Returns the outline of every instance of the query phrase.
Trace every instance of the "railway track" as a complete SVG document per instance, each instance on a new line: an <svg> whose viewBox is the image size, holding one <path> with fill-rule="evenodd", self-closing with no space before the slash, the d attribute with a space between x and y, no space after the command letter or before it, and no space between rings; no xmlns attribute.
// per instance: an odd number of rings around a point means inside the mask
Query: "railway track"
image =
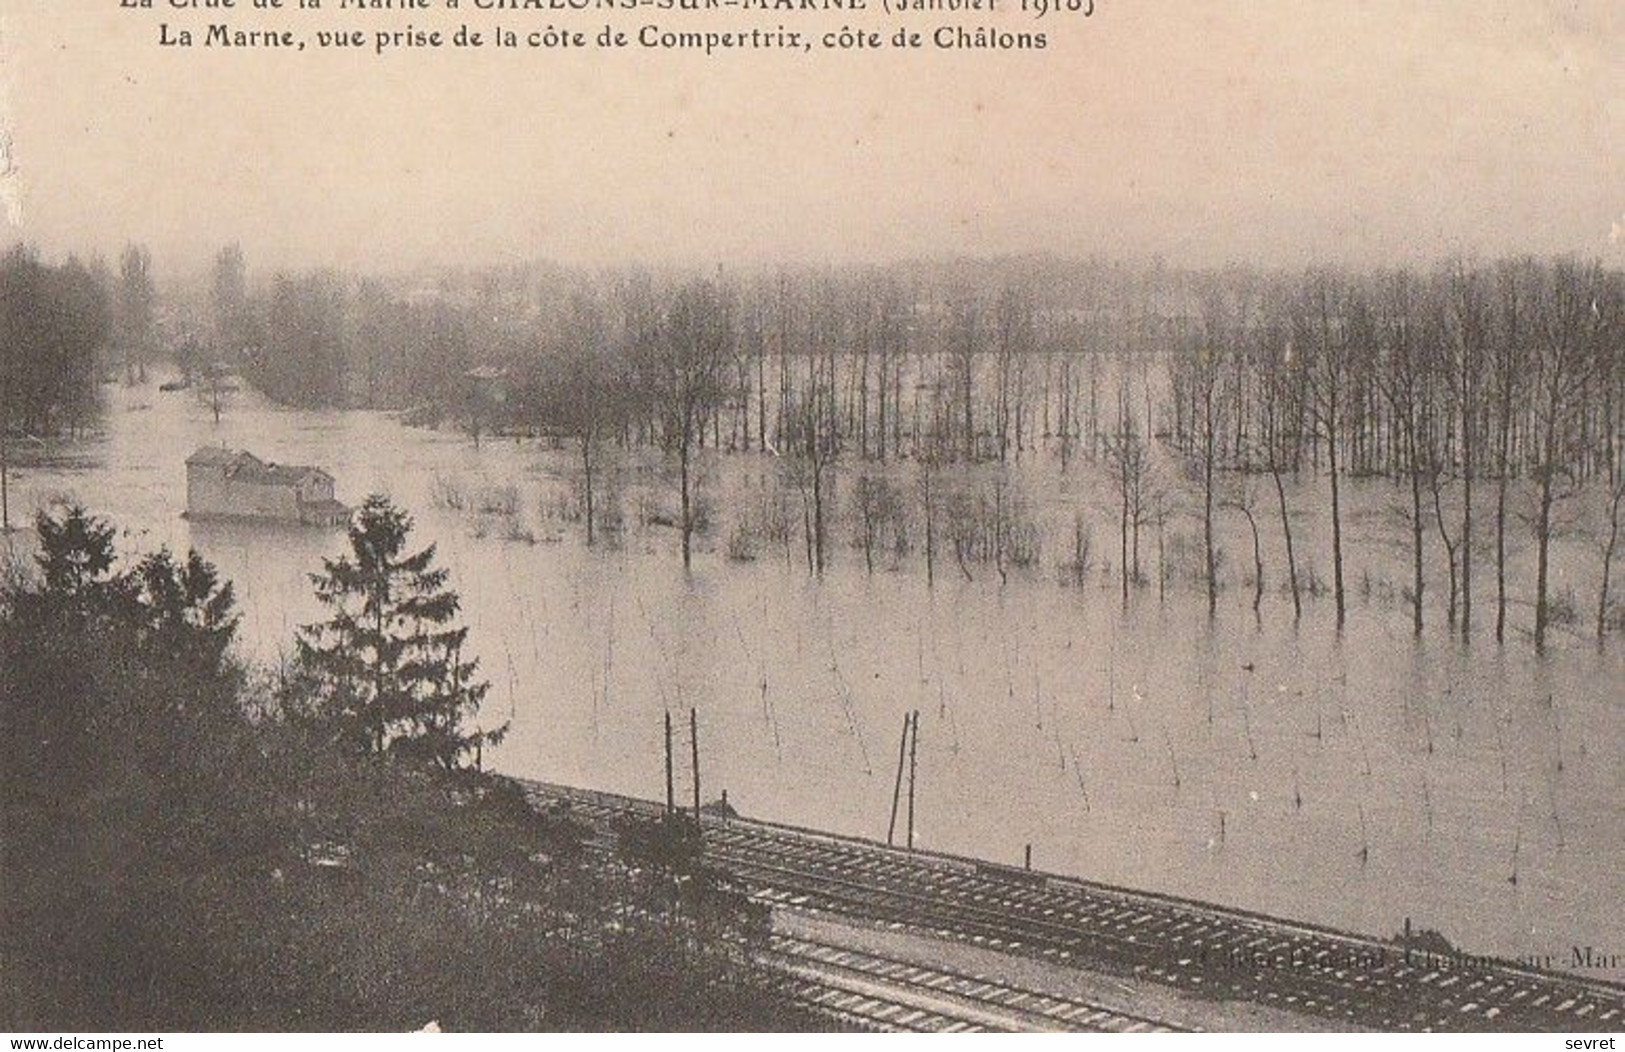
<svg viewBox="0 0 1625 1052"><path fill-rule="evenodd" d="M934 1033L990 1032L984 1028L956 1017L921 1009L907 1002L860 992L827 983L803 980L793 983L790 990L791 999L800 1006L852 1029L873 1032L911 1032Z"/></svg>
<svg viewBox="0 0 1625 1052"><path fill-rule="evenodd" d="M1400 947L1362 937L1186 901L932 854L909 853L868 842L769 824L706 818L705 858L768 903L805 910L820 910L897 924L1010 952L1130 974L1222 1000L1244 1000L1383 1030L1613 1030L1625 1023L1625 988L1470 958L1404 953ZM528 783L525 790L538 806L563 803L589 823L607 823L629 814L659 815L659 804L600 793Z"/></svg>
<svg viewBox="0 0 1625 1052"><path fill-rule="evenodd" d="M769 949L770 962L799 980L809 980L835 993L824 1001L830 1008L846 1003L841 996L871 1000L887 1006L868 1018L887 1028L930 1031L1091 1032L1133 1033L1170 1032L1179 1029L1149 1018L1091 1003L1020 987L997 979L945 969L894 956L854 949L800 936L775 935Z"/></svg>

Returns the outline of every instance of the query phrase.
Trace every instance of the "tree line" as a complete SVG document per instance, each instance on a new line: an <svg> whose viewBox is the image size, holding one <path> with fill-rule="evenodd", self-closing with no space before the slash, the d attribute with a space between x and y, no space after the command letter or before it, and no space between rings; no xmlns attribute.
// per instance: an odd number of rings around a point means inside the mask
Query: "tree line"
<svg viewBox="0 0 1625 1052"><path fill-rule="evenodd" d="M88 421L94 409L98 356L110 333L111 311L105 279L75 260L54 266L42 262L34 251L18 246L0 257L0 533L11 531L10 476L13 443L24 436L37 440L62 428L78 429Z"/></svg>
<svg viewBox="0 0 1625 1052"><path fill-rule="evenodd" d="M1302 591L1287 481L1322 478L1331 530L1331 590L1339 624L1347 617L1344 492L1350 479L1386 479L1404 491L1413 573L1405 595L1420 632L1430 565L1443 567L1446 620L1465 636L1487 615L1499 640L1507 634L1509 534L1535 540L1534 641L1544 647L1552 621L1550 551L1579 495L1603 492L1597 633L1605 631L1621 501L1621 273L1579 260L1451 261L1427 271L1193 271L1037 258L827 270L789 269L709 276L634 270L586 274L554 268L425 272L387 280L318 272L250 284L239 248L218 256L198 325L273 399L308 406L351 404L405 410L413 421L455 423L477 440L492 433L552 435L578 448L589 543L593 538L603 448L655 449L675 465L684 561L703 517L693 471L698 451L764 453L779 458L804 501L809 569L820 571L828 558L836 477L901 461L912 465L924 490L946 469L1048 456L1064 471L1080 460L1106 468L1118 506L1123 592L1141 580L1140 533L1183 513L1200 518L1207 602L1215 607L1223 569L1215 519L1235 512L1253 535L1255 607L1263 592L1262 533L1276 527L1285 538L1287 589L1301 614ZM1195 493L1195 510L1157 481L1157 464L1171 456L1187 469L1175 488ZM897 504L881 473L868 479L859 511ZM1475 610L1475 573L1495 578L1492 612ZM1276 497L1270 509L1252 479Z"/></svg>
<svg viewBox="0 0 1625 1052"><path fill-rule="evenodd" d="M121 254L117 273L99 258L86 262L71 256L61 263L48 263L29 245L16 245L0 256L0 532L10 532L9 474L16 441L23 440L38 444L62 433L79 434L93 422L99 407L98 384L122 368L128 383L145 382L149 364L158 357L164 342L159 291L153 279L151 257L145 247L131 244Z"/></svg>

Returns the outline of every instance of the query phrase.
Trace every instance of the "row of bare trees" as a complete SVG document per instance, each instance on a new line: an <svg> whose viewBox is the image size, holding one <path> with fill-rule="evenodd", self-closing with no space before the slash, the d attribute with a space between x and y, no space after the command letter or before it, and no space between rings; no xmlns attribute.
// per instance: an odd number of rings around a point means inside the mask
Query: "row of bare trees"
<svg viewBox="0 0 1625 1052"><path fill-rule="evenodd" d="M281 278L262 294L255 356L297 378L326 377L324 402L361 392L366 405L430 398L471 429L553 433L578 443L590 540L602 444L662 449L676 462L685 558L692 558L695 453L705 449L777 455L803 501L810 569L824 567L835 468L908 460L923 477L951 465L1052 456L1066 472L1079 460L1104 464L1120 514L1122 589L1141 578L1140 529L1155 524L1160 537L1177 504L1151 477L1159 460L1180 462L1200 523L1208 607L1217 608L1223 553L1215 518L1235 511L1253 534L1255 602L1262 598L1264 520L1278 521L1294 610L1303 609L1292 503L1305 478L1324 486L1337 621L1347 619L1345 506L1350 479L1385 478L1396 487L1409 535L1412 623L1421 631L1433 544L1441 552L1447 621L1465 636L1474 630L1477 563L1494 561L1496 637L1507 633L1509 535L1524 527L1536 545L1535 642L1543 647L1550 627L1550 550L1578 493L1620 488L1620 274L1575 260L1445 264L1429 272L1263 274L1061 267L1015 261L1006 267L777 272L706 279L645 272L444 277L430 292L327 277ZM1621 499L1608 499L1598 629L1604 629ZM502 398L486 399L469 376L500 377ZM1267 515L1255 479L1276 498ZM392 392L377 377L412 380Z"/></svg>
<svg viewBox="0 0 1625 1052"><path fill-rule="evenodd" d="M1216 281L1202 290L1200 315L1182 332L1182 349L1170 357L1171 442L1200 472L1210 539L1217 472L1268 473L1275 481L1291 563L1290 522L1282 473L1324 469L1330 509L1335 600L1340 624L1346 615L1342 488L1348 475L1384 476L1407 490L1412 573L1409 595L1415 632L1423 630L1427 535L1436 532L1448 580L1447 619L1465 637L1473 630L1473 576L1483 487L1492 490L1496 638L1506 635L1509 521L1522 517L1536 546L1534 641L1544 647L1550 625L1550 564L1559 508L1590 486L1608 492L1597 631L1605 631L1610 567L1618 531L1625 369L1621 276L1593 264L1523 260L1485 266L1454 262L1426 275L1400 271L1357 277L1321 272L1293 282ZM1527 512L1519 516L1511 495L1521 480L1534 490Z"/></svg>

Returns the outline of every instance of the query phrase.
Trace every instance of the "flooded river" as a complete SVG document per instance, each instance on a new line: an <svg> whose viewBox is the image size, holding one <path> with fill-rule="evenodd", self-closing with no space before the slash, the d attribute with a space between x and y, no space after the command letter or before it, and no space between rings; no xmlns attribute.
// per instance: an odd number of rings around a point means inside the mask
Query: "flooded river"
<svg viewBox="0 0 1625 1052"><path fill-rule="evenodd" d="M1625 958L1624 655L1576 643L1537 661L1525 643L1464 645L1437 632L1415 641L1404 611L1354 612L1340 637L1324 600L1296 628L1274 605L1256 622L1243 595L1229 596L1214 623L1194 588L1124 607L1111 587L1061 588L1052 577L940 574L932 591L920 572L865 574L861 556L844 555L820 582L778 558L740 564L708 550L685 575L671 530L633 531L621 545L587 549L577 531L519 539L471 527L470 516L435 499L436 482L511 488L532 504L573 469L569 454L407 428L376 413L282 411L243 396L219 426L189 395L112 389L101 434L57 447L14 479L14 509L67 493L129 530L131 547L195 546L237 583L246 652L267 663L288 650L296 626L318 616L306 576L343 543L339 533L184 521L184 459L203 443L247 448L268 459L326 466L351 504L378 489L407 507L452 572L491 691L483 721L512 720L511 737L486 762L508 773L652 797L662 794L661 712L698 708L705 798L724 790L745 815L884 838L904 712L920 709L916 841L924 847L1017 863L1031 843L1036 867L1389 937L1406 924L1438 930L1459 948L1573 966L1575 947ZM1586 974L1625 980L1619 964Z"/></svg>

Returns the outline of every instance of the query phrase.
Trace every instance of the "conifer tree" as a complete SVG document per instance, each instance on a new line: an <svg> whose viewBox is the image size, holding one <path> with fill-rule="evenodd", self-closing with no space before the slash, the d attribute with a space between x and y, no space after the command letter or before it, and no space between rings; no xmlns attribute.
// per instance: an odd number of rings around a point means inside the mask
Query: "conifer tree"
<svg viewBox="0 0 1625 1052"><path fill-rule="evenodd" d="M133 571L133 581L141 610L145 640L182 667L203 675L216 675L227 665L227 655L240 620L236 612L234 588L229 581L222 581L215 567L193 550L181 561L165 549L143 558Z"/></svg>
<svg viewBox="0 0 1625 1052"><path fill-rule="evenodd" d="M316 714L331 721L339 736L361 751L411 756L452 770L467 755L501 740L507 726L490 731L471 731L465 726L485 697L489 685L477 678L477 661L463 657L468 628L453 624L461 606L458 594L446 588L449 572L434 565L435 546L408 553L412 519L383 496L373 494L357 512L349 530L350 551L340 558L325 560L323 573L310 575L320 601L331 613L327 620L300 628L297 661L303 688L312 695Z"/></svg>
<svg viewBox="0 0 1625 1052"><path fill-rule="evenodd" d="M117 528L79 506L68 504L41 510L35 520L39 542L34 573L21 573L0 589L0 769L27 769L39 754L52 756L51 777L39 784L41 794L83 786L111 762L103 750L116 740L120 749L138 747L129 733L106 730L115 725L151 734L149 760L168 771L157 752L173 748L177 753L238 718L239 670L228 654L238 623L231 586L195 552L182 561L163 549L128 569L120 568Z"/></svg>
<svg viewBox="0 0 1625 1052"><path fill-rule="evenodd" d="M101 610L129 597L130 583L126 577L115 573L117 531L111 524L89 513L79 504L39 511L35 523L40 546L35 558L42 586L30 594L30 598L84 615Z"/></svg>

